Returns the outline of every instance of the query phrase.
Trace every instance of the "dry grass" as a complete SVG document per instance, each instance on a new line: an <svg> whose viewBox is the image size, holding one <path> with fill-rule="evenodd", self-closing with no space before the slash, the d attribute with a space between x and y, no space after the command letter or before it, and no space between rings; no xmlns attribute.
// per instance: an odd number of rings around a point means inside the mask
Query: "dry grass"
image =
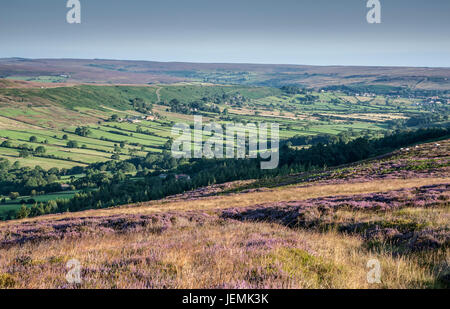
<svg viewBox="0 0 450 309"><path fill-rule="evenodd" d="M409 118L405 116L400 114L386 114L376 113L366 114L360 113L362 114L324 114L325 116L328 115L337 117L342 118L349 118L365 120L373 120L383 122L390 120L397 119L407 119Z"/></svg>
<svg viewBox="0 0 450 309"><path fill-rule="evenodd" d="M146 232L108 235L30 244L0 251L0 273L14 281L13 288L58 288L62 287L101 288L423 288L433 286L436 275L436 269L422 266L424 262L442 261L442 253L433 252L418 256L394 256L386 250L376 253L365 250L362 239L333 232L321 233L302 230L292 230L275 224L215 221L201 226L181 221L175 227L161 234L155 234L152 229ZM83 283L77 287L66 283L66 262L74 257L81 262ZM381 266L381 284L367 284L367 261L374 258L379 259Z"/></svg>
<svg viewBox="0 0 450 309"><path fill-rule="evenodd" d="M275 202L307 200L313 198L382 192L449 182L449 178L415 178L411 179L385 179L359 183L332 184L305 186L289 186L261 191L200 198L193 200L158 201L123 207L46 216L18 221L0 223L0 233L5 240L18 230L26 231L26 225L39 230L44 238L16 243L0 250L0 288L351 288L432 288L446 286L439 278L448 272L450 251L448 247L403 253L384 240L370 241L361 234L303 228L289 228L278 223L237 221L220 215L224 209L245 207ZM335 212L333 219L336 224L349 222L398 221L425 223L428 227L437 228L448 226L448 207L432 208L408 207L383 213L377 212L354 211L343 209ZM82 284L69 284L65 277L68 271L66 262L74 258L82 262ZM367 262L376 258L381 264L381 284L369 284ZM133 215L150 215L143 225L133 226ZM73 225L71 229L53 238L45 238L66 225ZM199 216L204 220L192 220L192 215ZM157 218L168 215L165 221Z"/></svg>
<svg viewBox="0 0 450 309"><path fill-rule="evenodd" d="M41 127L36 126L12 119L1 116L0 117L0 129L41 129Z"/></svg>
<svg viewBox="0 0 450 309"><path fill-rule="evenodd" d="M51 215L22 220L19 222L30 222L42 220L70 218L92 216L97 217L124 214L145 214L158 213L177 210L189 210L206 211L236 207L245 207L257 204L286 201L299 200L330 196L383 192L405 188L409 188L435 184L448 183L450 178L419 178L415 179L387 179L368 182L343 184L323 185L304 187L292 186L282 187L267 191L259 192L242 193L203 198L190 201L164 202L159 201L125 206L121 207L97 210L91 210L75 213L68 213L55 215ZM0 222L0 226L17 224L17 221L8 221L6 222Z"/></svg>

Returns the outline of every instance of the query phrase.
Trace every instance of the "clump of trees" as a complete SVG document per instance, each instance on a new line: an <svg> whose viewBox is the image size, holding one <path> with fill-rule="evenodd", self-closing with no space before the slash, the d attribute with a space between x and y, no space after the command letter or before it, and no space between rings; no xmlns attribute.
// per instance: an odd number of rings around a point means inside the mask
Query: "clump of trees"
<svg viewBox="0 0 450 309"><path fill-rule="evenodd" d="M34 149L33 147L26 144L22 144L17 146L13 146L11 142L8 140L1 142L0 147L2 147L14 149L18 149L19 155L19 157L26 158L27 158L34 155L37 156L45 156L46 150L47 149L43 146L39 146Z"/></svg>
<svg viewBox="0 0 450 309"><path fill-rule="evenodd" d="M14 211L9 213L8 215L8 219L21 219L30 217L34 217L44 215L50 213L52 213L56 211L58 207L57 205L57 201L53 200L52 200L45 203L35 203L32 207L28 207L24 205L22 205L20 209L18 211L14 212Z"/></svg>
<svg viewBox="0 0 450 309"><path fill-rule="evenodd" d="M307 90L303 88L297 86L291 85L286 85L279 88L286 94L292 95L301 94L306 94L307 92Z"/></svg>
<svg viewBox="0 0 450 309"><path fill-rule="evenodd" d="M319 97L314 95L308 94L307 93L304 97L300 97L296 98L296 99L300 104L309 105L313 104L315 101L319 99Z"/></svg>
<svg viewBox="0 0 450 309"><path fill-rule="evenodd" d="M406 126L410 127L423 126L423 127L436 125L438 123L448 121L448 114L423 114L425 115L415 116L412 117L406 121Z"/></svg>
<svg viewBox="0 0 450 309"><path fill-rule="evenodd" d="M145 102L145 100L141 98L133 98L135 99L131 99L130 102L134 109L135 110L139 112L144 114L151 113L153 109L153 104Z"/></svg>
<svg viewBox="0 0 450 309"><path fill-rule="evenodd" d="M30 195L33 193L40 192L47 193L60 191L61 187L59 183L61 176L71 172L71 171L64 169L60 170L57 168L52 168L46 171L39 166L37 166L33 169L28 167L20 167L18 162L11 164L9 160L0 158L0 195L18 194L19 196ZM79 172L79 168L75 168L72 172Z"/></svg>
<svg viewBox="0 0 450 309"><path fill-rule="evenodd" d="M181 102L177 99L172 99L168 104L172 112L184 114L189 115L193 114L196 112L200 111L207 112L216 113L220 114L220 109L217 105L213 104L208 104L203 101L197 101L186 103Z"/></svg>
<svg viewBox="0 0 450 309"><path fill-rule="evenodd" d="M296 146L315 145L320 143L325 144L334 144L340 142L346 142L350 141L351 137L344 133L339 135L324 134L312 135L304 136L306 135L297 135L284 141L286 143L290 143L291 146Z"/></svg>
<svg viewBox="0 0 450 309"><path fill-rule="evenodd" d="M75 134L76 134L80 136L85 137L91 134L92 133L90 129L87 127L77 127L75 130Z"/></svg>
<svg viewBox="0 0 450 309"><path fill-rule="evenodd" d="M71 140L67 142L67 147L70 148L78 148L78 142L76 141Z"/></svg>

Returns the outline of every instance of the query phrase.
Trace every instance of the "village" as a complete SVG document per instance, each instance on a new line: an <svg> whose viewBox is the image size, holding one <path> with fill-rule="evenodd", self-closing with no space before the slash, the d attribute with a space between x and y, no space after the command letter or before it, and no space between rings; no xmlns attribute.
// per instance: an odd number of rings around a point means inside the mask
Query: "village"
<svg viewBox="0 0 450 309"><path fill-rule="evenodd" d="M128 116L124 118L117 118L117 122L122 122L120 123L126 122L136 124L134 123L139 123L143 121L154 121L158 119L159 118L155 115L149 114L151 115L139 116Z"/></svg>

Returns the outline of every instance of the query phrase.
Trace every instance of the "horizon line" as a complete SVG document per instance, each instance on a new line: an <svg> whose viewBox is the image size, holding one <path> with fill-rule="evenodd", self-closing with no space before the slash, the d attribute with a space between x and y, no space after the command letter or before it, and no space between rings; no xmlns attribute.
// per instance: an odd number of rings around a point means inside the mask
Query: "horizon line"
<svg viewBox="0 0 450 309"><path fill-rule="evenodd" d="M361 67L396 68L420 68L443 69L450 69L450 66L431 66L409 65L369 65L347 64L305 64L283 63L268 63L260 62L262 63L242 62L214 62L182 61L172 60L168 61L156 60L129 59L107 58L77 58L69 57L41 58L42 57L36 58L11 56L9 57L0 57L0 60L16 59L31 60L79 60L102 61L123 61L144 62L167 63L201 64L220 65L232 64L251 65L285 66L318 67Z"/></svg>

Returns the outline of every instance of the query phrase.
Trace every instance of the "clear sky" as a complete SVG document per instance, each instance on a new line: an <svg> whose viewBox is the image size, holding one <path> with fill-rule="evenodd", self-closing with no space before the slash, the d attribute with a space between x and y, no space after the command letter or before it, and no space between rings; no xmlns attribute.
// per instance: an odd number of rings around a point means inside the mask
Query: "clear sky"
<svg viewBox="0 0 450 309"><path fill-rule="evenodd" d="M273 63L328 65L388 65L411 66L450 66L450 0L380 0L382 5L382 24L368 24L366 20L366 0L80 0L82 7L82 24L67 24L66 19L66 0L0 0L0 57L55 58L90 58L167 61Z"/></svg>

